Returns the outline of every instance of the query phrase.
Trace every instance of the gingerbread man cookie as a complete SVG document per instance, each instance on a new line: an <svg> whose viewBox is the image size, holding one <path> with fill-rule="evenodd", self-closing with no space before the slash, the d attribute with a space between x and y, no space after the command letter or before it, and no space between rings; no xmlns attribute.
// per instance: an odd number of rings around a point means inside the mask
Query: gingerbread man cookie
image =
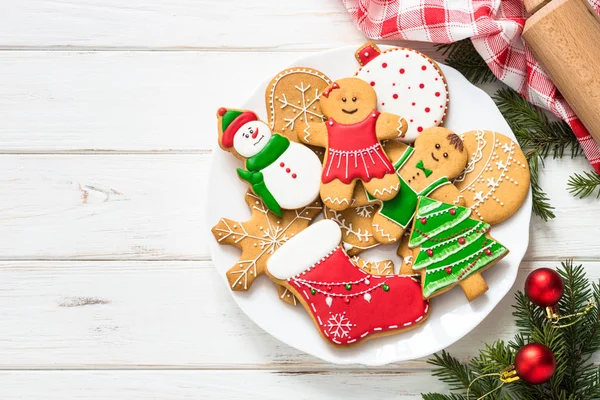
<svg viewBox="0 0 600 400"><path fill-rule="evenodd" d="M374 237L378 242L387 244L397 242L411 222L415 213L419 196L428 196L443 201L451 202L458 197L458 189L451 184L450 180L461 174L467 162L467 153L459 136L450 130L442 127L434 127L423 131L416 140L414 148L397 141L386 144L386 150L391 158L395 160L394 167L397 172L401 182L400 193L393 199L381 202L381 207L372 220Z"/></svg>
<svg viewBox="0 0 600 400"><path fill-rule="evenodd" d="M408 121L408 129L405 136L402 140L412 143L424 129L442 125L447 113L449 98L447 82L437 63L423 54L415 50L407 48L393 48L382 52L374 43L369 42L356 51L355 56L361 67L355 75L371 84L377 93L378 102L377 106L380 111L401 115Z"/></svg>
<svg viewBox="0 0 600 400"><path fill-rule="evenodd" d="M517 143L504 135L493 131L480 130L467 132L461 135L468 155L468 163L464 172L452 182L460 190L460 198L464 200L466 206L470 207L478 218L493 225L504 221L517 211L525 200L529 191L530 179L530 173L527 160Z"/></svg>
<svg viewBox="0 0 600 400"><path fill-rule="evenodd" d="M219 143L222 149L232 153L237 157L244 160L246 169L237 168L239 178L249 184L256 195L260 197L269 209L278 216L282 216L282 209L292 210L304 207L313 202L318 196L320 183L321 163L317 155L305 146L291 141L285 137L275 133L251 111L220 108L217 112L219 132Z"/></svg>
<svg viewBox="0 0 600 400"><path fill-rule="evenodd" d="M307 144L326 148L321 180L320 195L326 206L335 210L340 211L350 207L355 184L361 180L365 188L373 197L382 200L388 200L396 196L399 189L399 180L379 141L403 136L407 128L407 122L400 116L377 112L377 97L372 87L363 80L356 78L344 78L335 82L321 94L320 102L323 113L328 119L325 123L315 124L311 129L311 134L306 137L300 137L300 140Z"/></svg>

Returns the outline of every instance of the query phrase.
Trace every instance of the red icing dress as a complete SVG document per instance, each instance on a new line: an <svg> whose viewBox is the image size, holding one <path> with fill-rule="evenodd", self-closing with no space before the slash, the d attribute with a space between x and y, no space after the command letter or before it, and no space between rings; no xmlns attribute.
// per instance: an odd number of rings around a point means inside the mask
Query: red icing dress
<svg viewBox="0 0 600 400"><path fill-rule="evenodd" d="M331 118L326 123L328 134L328 157L322 173L322 182L327 183L337 178L344 183L348 184L357 178L367 183L374 178L381 178L388 174L395 173L393 166L383 150L376 135L376 123L380 113L374 109L362 122L347 125L338 123Z"/></svg>

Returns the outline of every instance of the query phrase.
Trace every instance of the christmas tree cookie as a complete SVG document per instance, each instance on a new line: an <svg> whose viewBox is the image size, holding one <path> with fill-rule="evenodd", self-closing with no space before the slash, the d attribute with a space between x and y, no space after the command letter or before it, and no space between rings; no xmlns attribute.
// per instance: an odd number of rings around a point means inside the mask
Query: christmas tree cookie
<svg viewBox="0 0 600 400"><path fill-rule="evenodd" d="M502 245L489 236L490 225L482 221L470 218L471 214L471 209L430 199L426 197L420 197L418 207L409 242L409 247L413 249L413 270L420 272L422 276L423 296L429 298L440 294L459 284L470 301L481 295L487 290L487 286L480 273L508 254L508 250Z"/></svg>
<svg viewBox="0 0 600 400"><path fill-rule="evenodd" d="M240 179L248 183L254 192L275 215L282 216L282 209L293 210L307 206L317 198L319 193L321 169L321 163L317 155L305 146L291 141L287 138L274 132L251 111L220 108L217 113L219 133L219 145L226 151L245 161L245 169L238 168L237 172Z"/></svg>
<svg viewBox="0 0 600 400"><path fill-rule="evenodd" d="M392 334L416 327L427 318L429 311L429 302L422 297L421 285L412 277L396 275L375 275L366 271L350 259L340 245L341 237L340 227L334 222L329 220L322 220L313 224L289 240L274 253L267 262L267 275L276 283L283 286L292 292L302 304L313 320L322 337L333 345L346 346L379 336Z"/></svg>
<svg viewBox="0 0 600 400"><path fill-rule="evenodd" d="M418 51L407 48L393 48L382 52L374 43L369 42L356 51L355 56L361 67L356 74L357 77L366 81L373 87L377 94L379 111L402 115L408 122L408 129L402 141L412 142L427 128L441 125L446 117L448 105L448 88L445 78L438 65L431 59Z"/></svg>

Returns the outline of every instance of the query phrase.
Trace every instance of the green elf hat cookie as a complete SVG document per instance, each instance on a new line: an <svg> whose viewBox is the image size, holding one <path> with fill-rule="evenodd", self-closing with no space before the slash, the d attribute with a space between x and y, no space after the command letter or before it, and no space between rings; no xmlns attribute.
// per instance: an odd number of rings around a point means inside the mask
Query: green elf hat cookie
<svg viewBox="0 0 600 400"><path fill-rule="evenodd" d="M245 124L248 122L258 120L258 116L254 112L241 110L227 109L222 107L218 109L217 117L219 121L219 128L221 133L222 131L221 143L225 148L229 148L233 147L233 139L238 130Z"/></svg>

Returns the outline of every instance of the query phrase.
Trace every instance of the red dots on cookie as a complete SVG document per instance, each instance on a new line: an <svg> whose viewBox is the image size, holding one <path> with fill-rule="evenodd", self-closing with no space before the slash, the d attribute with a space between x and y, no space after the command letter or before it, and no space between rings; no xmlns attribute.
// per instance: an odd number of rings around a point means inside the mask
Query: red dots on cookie
<svg viewBox="0 0 600 400"><path fill-rule="evenodd" d="M283 163L282 161L280 164L280 167L284 167L285 165L284 161Z"/></svg>
<svg viewBox="0 0 600 400"><path fill-rule="evenodd" d="M415 120L412 119L410 119L410 123L411 123Z"/></svg>
<svg viewBox="0 0 600 400"><path fill-rule="evenodd" d="M395 99L398 99L398 94L393 94L393 96L391 96Z"/></svg>
<svg viewBox="0 0 600 400"><path fill-rule="evenodd" d="M402 68L399 70L400 74L404 74L405 73L405 69L403 68Z"/></svg>
<svg viewBox="0 0 600 400"><path fill-rule="evenodd" d="M486 250L485 248L485 254L489 256L493 253L492 252L488 247Z"/></svg>
<svg viewBox="0 0 600 400"><path fill-rule="evenodd" d="M385 104L385 102L382 102L381 105L384 106Z"/></svg>
<svg viewBox="0 0 600 400"><path fill-rule="evenodd" d="M297 174L294 173L291 175L293 179L297 178Z"/></svg>
<svg viewBox="0 0 600 400"><path fill-rule="evenodd" d="M371 81L370 84L371 86L375 86L375 82L373 81Z"/></svg>
<svg viewBox="0 0 600 400"><path fill-rule="evenodd" d="M222 107L218 109L218 114L219 116L223 116L227 111L227 109L223 107Z"/></svg>
<svg viewBox="0 0 600 400"><path fill-rule="evenodd" d="M440 97L441 93L439 92L435 92L435 96L438 97Z"/></svg>
<svg viewBox="0 0 600 400"><path fill-rule="evenodd" d="M415 106L417 104L414 102L412 102L412 106Z"/></svg>
<svg viewBox="0 0 600 400"><path fill-rule="evenodd" d="M426 219L425 217L424 217L420 219L421 224L425 225L427 220Z"/></svg>
<svg viewBox="0 0 600 400"><path fill-rule="evenodd" d="M387 63L383 62L385 63L382 63L382 68L387 68L388 64L387 66Z"/></svg>
<svg viewBox="0 0 600 400"><path fill-rule="evenodd" d="M452 269L451 267L447 267L446 266L445 271L447 274L451 274L452 273Z"/></svg>
<svg viewBox="0 0 600 400"><path fill-rule="evenodd" d="M392 83L392 86L396 86L396 83Z"/></svg>
<svg viewBox="0 0 600 400"><path fill-rule="evenodd" d="M426 113L429 113L430 112L430 108L428 107L426 107L425 110Z"/></svg>
<svg viewBox="0 0 600 400"><path fill-rule="evenodd" d="M458 242L460 245L464 245L466 243L466 239L464 237L460 237L458 238Z"/></svg>
<svg viewBox="0 0 600 400"><path fill-rule="evenodd" d="M409 58L409 54L406 54L405 57L408 58Z"/></svg>
<svg viewBox="0 0 600 400"><path fill-rule="evenodd" d="M430 257L434 256L432 255L434 254L432 249L428 249L427 251L427 255Z"/></svg>
<svg viewBox="0 0 600 400"><path fill-rule="evenodd" d="M456 209L453 208L449 210L449 212L451 215L455 215L456 213Z"/></svg>
<svg viewBox="0 0 600 400"><path fill-rule="evenodd" d="M291 171L291 169L290 168L286 168L285 172L286 170L286 173L290 173Z"/></svg>
<svg viewBox="0 0 600 400"><path fill-rule="evenodd" d="M421 68L424 72L427 68L424 64Z"/></svg>
<svg viewBox="0 0 600 400"><path fill-rule="evenodd" d="M425 86L422 82L419 86L419 88L423 89Z"/></svg>
<svg viewBox="0 0 600 400"><path fill-rule="evenodd" d="M423 127L419 126L418 128L417 126L417 131L420 132L424 131L423 130Z"/></svg>

